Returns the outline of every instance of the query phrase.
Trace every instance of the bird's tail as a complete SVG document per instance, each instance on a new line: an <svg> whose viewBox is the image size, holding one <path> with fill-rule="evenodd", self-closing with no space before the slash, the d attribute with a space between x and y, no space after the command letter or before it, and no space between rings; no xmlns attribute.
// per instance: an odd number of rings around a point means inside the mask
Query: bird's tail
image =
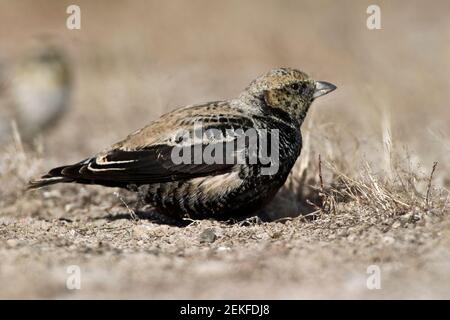
<svg viewBox="0 0 450 320"><path fill-rule="evenodd" d="M63 183L74 182L74 179L62 176L62 170L69 166L62 166L64 167L60 167L53 169L47 174L38 179L34 180L32 180L28 183L27 190L31 190L40 188L46 186L55 184L59 183Z"/></svg>

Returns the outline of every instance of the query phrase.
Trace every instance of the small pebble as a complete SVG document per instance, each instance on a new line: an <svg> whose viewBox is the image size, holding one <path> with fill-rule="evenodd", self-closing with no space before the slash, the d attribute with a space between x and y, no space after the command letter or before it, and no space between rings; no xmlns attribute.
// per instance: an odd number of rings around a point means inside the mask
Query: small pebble
<svg viewBox="0 0 450 320"><path fill-rule="evenodd" d="M6 242L7 245L11 248L15 248L21 245L21 241L17 239L8 239Z"/></svg>
<svg viewBox="0 0 450 320"><path fill-rule="evenodd" d="M217 237L213 229L211 228L207 228L201 233L199 237L200 243L213 243L217 238Z"/></svg>
<svg viewBox="0 0 450 320"><path fill-rule="evenodd" d="M395 241L396 240L392 237L390 236L386 236L384 237L383 238L383 243L386 245L392 245Z"/></svg>
<svg viewBox="0 0 450 320"><path fill-rule="evenodd" d="M217 252L224 252L229 251L232 249L229 247L221 246L217 248Z"/></svg>

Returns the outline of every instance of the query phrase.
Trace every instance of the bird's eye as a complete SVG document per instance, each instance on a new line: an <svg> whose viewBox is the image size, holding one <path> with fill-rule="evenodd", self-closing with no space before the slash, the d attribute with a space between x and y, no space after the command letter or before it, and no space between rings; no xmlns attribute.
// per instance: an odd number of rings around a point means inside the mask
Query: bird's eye
<svg viewBox="0 0 450 320"><path fill-rule="evenodd" d="M292 89L297 91L299 89L299 85L296 83L292 84L291 83L291 87Z"/></svg>

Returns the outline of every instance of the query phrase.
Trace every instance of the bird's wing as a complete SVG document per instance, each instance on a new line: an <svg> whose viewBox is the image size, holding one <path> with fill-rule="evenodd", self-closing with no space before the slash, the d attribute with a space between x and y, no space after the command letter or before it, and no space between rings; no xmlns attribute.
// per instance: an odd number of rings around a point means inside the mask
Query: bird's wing
<svg viewBox="0 0 450 320"><path fill-rule="evenodd" d="M209 175L214 175L232 171L236 163L212 163L208 164L203 161L194 161L195 148L200 147L201 153L207 147L221 149L226 152L226 142L235 142L237 135L229 136L227 130L232 129L241 129L245 131L253 126L253 121L242 112L230 107L224 103L221 103L211 110L211 104L181 109L166 115L143 129L136 132L123 141L94 157L71 166L59 167L50 171L48 176L69 178L79 182L88 182L114 184L113 182L120 184L146 184L182 180ZM181 161L180 150L191 150L190 159ZM210 129L217 129L216 134L197 134L199 129L205 130ZM185 140L179 138L184 135Z"/></svg>

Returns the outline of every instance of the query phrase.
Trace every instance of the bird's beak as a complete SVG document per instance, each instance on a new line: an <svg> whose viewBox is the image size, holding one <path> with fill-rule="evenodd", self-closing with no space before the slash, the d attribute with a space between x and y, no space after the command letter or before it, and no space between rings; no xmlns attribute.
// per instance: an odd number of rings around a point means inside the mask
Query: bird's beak
<svg viewBox="0 0 450 320"><path fill-rule="evenodd" d="M313 95L313 97L314 99L329 93L333 91L337 88L336 86L328 82L322 81L315 81L315 91Z"/></svg>

